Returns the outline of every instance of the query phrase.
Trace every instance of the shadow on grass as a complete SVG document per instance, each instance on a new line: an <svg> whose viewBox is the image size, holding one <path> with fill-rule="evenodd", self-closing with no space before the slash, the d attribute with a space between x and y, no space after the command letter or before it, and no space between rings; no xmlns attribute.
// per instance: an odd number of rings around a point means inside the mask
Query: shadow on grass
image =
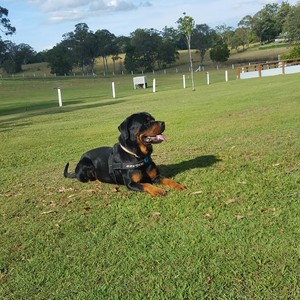
<svg viewBox="0 0 300 300"><path fill-rule="evenodd" d="M28 118L29 117L38 116L67 113L69 112L87 109L96 108L112 105L118 104L127 101L125 100L114 100L112 101L108 101L96 103L88 104L78 104L78 102L75 102L75 105L70 106L70 101L67 106L60 107L56 107L51 106L47 107L43 106L42 110L37 108L29 111L25 111L21 107L19 112L10 116L8 115L4 116L7 118L0 120L0 132L8 131L13 129L13 128L31 125L32 121L25 120L21 123L14 123L17 121Z"/></svg>
<svg viewBox="0 0 300 300"><path fill-rule="evenodd" d="M186 161L171 165L160 165L159 168L161 172L164 176L171 177L175 176L178 174L188 170L194 169L205 168L210 167L219 162L223 160L218 158L214 155L206 155L204 156L196 157L196 158Z"/></svg>

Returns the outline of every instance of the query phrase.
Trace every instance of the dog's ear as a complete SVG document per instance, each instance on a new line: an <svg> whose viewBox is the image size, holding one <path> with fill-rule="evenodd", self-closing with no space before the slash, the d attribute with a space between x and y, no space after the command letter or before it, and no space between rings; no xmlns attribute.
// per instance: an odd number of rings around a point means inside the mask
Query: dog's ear
<svg viewBox="0 0 300 300"><path fill-rule="evenodd" d="M129 118L127 118L119 125L118 129L120 132L122 137L126 140L128 140L130 136L129 127L128 129L129 125Z"/></svg>

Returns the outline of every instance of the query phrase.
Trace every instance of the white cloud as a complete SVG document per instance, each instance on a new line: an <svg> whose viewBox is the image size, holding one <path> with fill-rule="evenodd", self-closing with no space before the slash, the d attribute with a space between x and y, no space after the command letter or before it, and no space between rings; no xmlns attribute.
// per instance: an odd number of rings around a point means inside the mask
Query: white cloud
<svg viewBox="0 0 300 300"><path fill-rule="evenodd" d="M140 7L147 7L152 6L151 2L147 1L138 2L138 4L131 0L93 0L89 1L83 0L45 0L47 1L39 0L28 0L29 4L36 6L43 12L47 14L48 22L53 23L59 23L67 21L78 21L92 16L110 13L115 12L124 12L129 11L136 10Z"/></svg>
<svg viewBox="0 0 300 300"><path fill-rule="evenodd" d="M48 21L51 23L59 23L69 21L79 21L83 19L84 18L84 14L82 14L82 12L76 9L72 10L68 10L60 12L51 13L49 16Z"/></svg>
<svg viewBox="0 0 300 300"><path fill-rule="evenodd" d="M105 1L99 0L101 1L91 1L91 3L89 5L90 10L93 11L125 11L137 9L137 6L131 1L123 1L115 0Z"/></svg>

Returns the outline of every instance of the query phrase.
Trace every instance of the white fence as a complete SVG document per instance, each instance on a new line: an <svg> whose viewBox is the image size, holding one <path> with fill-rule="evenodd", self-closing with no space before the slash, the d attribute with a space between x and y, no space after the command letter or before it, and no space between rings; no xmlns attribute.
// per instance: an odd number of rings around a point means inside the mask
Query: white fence
<svg viewBox="0 0 300 300"><path fill-rule="evenodd" d="M290 60L278 61L252 65L250 64L247 66L239 67L237 70L237 78L240 79L245 79L261 77L269 76L273 76L277 75L286 74L300 73L300 59L292 59Z"/></svg>

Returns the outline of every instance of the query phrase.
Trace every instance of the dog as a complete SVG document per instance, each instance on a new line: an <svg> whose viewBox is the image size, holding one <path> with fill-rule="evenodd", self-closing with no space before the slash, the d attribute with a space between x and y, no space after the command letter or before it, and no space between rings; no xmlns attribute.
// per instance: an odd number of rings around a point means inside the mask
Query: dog
<svg viewBox="0 0 300 300"><path fill-rule="evenodd" d="M133 114L124 120L119 126L120 135L116 144L112 147L98 147L83 154L75 169L75 174L68 173L69 162L66 165L64 171L64 177L69 178L77 178L79 181L84 182L99 180L101 182L121 185L125 185L130 190L144 192L148 193L153 196L157 196L166 195L166 191L152 184L157 184L178 190L184 190L186 187L169 178L163 177L151 157L153 150L153 144L158 144L167 140L163 134L166 124L162 121L156 121L147 111Z"/></svg>

